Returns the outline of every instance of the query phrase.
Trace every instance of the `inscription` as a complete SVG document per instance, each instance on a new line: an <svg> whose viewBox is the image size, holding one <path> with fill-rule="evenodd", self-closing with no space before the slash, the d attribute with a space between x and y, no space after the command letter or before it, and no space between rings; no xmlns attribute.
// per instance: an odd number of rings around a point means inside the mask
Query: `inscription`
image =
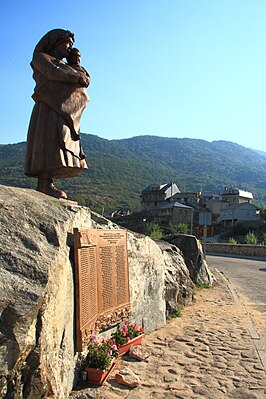
<svg viewBox="0 0 266 399"><path fill-rule="evenodd" d="M98 311L97 306L97 286L96 263L96 247L90 247L86 248L81 248L80 253L81 264L80 273L80 293L81 315L81 326L85 325L90 319L96 315Z"/></svg>
<svg viewBox="0 0 266 399"><path fill-rule="evenodd" d="M99 250L100 255L101 281L101 288L100 293L102 297L102 309L99 311L103 311L108 309L115 305L113 302L113 292L114 288L112 272L112 263L113 259L112 254L112 248L107 246L105 247L100 247Z"/></svg>
<svg viewBox="0 0 266 399"><path fill-rule="evenodd" d="M126 239L126 231L120 230L74 229L74 237L76 268L76 277L77 283L76 287L77 331L77 350L82 352L93 331L101 332L100 331L114 325L130 315L130 308L128 270Z"/></svg>
<svg viewBox="0 0 266 399"><path fill-rule="evenodd" d="M101 231L99 234L99 242L98 240L99 245L112 244L117 244L120 240L124 241L125 237L125 231L111 230Z"/></svg>
<svg viewBox="0 0 266 399"><path fill-rule="evenodd" d="M125 255L125 247L124 245L120 245L115 248L115 256L116 272L117 290L116 288L117 303L119 304L123 303L126 296L126 285L125 283L127 279L126 278L126 272L127 272Z"/></svg>

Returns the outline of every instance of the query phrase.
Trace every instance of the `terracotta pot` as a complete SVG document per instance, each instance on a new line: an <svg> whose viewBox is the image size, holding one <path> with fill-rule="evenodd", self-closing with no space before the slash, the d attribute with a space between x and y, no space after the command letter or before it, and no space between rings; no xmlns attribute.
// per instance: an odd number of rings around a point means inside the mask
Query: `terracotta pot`
<svg viewBox="0 0 266 399"><path fill-rule="evenodd" d="M86 368L85 370L87 373L87 381L92 384L97 385L102 385L108 378L111 371L112 371L115 366L115 359L113 359L108 369L106 370L101 370L93 368Z"/></svg>
<svg viewBox="0 0 266 399"><path fill-rule="evenodd" d="M119 356L121 356L128 352L129 351L131 346L141 345L142 343L142 339L144 335L145 334L142 334L136 337L124 344L118 349L119 351Z"/></svg>

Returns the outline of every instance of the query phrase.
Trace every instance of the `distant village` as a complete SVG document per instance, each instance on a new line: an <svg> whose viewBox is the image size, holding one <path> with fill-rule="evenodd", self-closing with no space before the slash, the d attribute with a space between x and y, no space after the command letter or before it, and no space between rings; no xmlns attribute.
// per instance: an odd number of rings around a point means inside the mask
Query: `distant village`
<svg viewBox="0 0 266 399"><path fill-rule="evenodd" d="M191 226L192 233L192 226L196 226L196 236L203 236L203 226L207 226L207 235L213 235L213 221L219 222L224 228L233 226L239 222L258 222L260 213L258 207L252 204L253 196L251 192L242 190L237 188L229 188L225 187L223 192L217 195L211 194L205 194L201 192L181 192L176 184L171 182L166 184L154 184L150 185L143 190L141 194L141 212L152 212L154 222L161 224L166 224L177 225L181 223L185 223Z"/></svg>

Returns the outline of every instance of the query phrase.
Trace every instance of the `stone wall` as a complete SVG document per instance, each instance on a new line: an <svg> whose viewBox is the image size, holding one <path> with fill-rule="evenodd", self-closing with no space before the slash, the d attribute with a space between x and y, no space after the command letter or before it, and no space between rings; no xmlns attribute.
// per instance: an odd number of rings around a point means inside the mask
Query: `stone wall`
<svg viewBox="0 0 266 399"><path fill-rule="evenodd" d="M0 186L0 238L1 242L0 259L0 397L6 399L35 399L44 398L65 399L72 388L82 356L75 352L74 331L74 299L73 228L119 228L115 224L85 208L71 204L67 201L57 200L32 190ZM128 232L127 237L129 264L129 276L132 311L132 320L145 327L146 333L165 325L165 313L166 307L173 309L180 303L185 305L191 303L193 295L193 285L190 274L180 250L173 244L161 247L148 237Z"/></svg>
<svg viewBox="0 0 266 399"><path fill-rule="evenodd" d="M218 243L206 243L206 252L212 254L210 253L219 254L226 254L240 256L262 257L266 257L266 246L264 245L254 245L240 244Z"/></svg>

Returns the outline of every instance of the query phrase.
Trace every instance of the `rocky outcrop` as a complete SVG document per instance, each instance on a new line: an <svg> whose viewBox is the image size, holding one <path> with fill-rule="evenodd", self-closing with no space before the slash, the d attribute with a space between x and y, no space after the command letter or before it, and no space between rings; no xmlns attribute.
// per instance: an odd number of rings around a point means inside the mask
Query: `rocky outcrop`
<svg viewBox="0 0 266 399"><path fill-rule="evenodd" d="M165 272L165 267L164 262L160 248L149 237L135 233L128 233L128 253L129 271L130 293L130 298L132 310L132 319L139 325L144 327L146 333L154 330L164 325L166 321L164 296L165 280L164 276Z"/></svg>
<svg viewBox="0 0 266 399"><path fill-rule="evenodd" d="M206 263L200 242L196 238L195 236L182 234L175 235L170 235L163 238L170 243L176 245L180 249L182 253L191 278L194 283L201 283L212 286L213 280L213 276L210 272Z"/></svg>
<svg viewBox="0 0 266 399"><path fill-rule="evenodd" d="M85 227L92 227L90 212L79 207L65 205L59 201L32 190L20 189L0 186L1 250L0 254L1 304L1 315L0 319L1 339L0 357L1 377L0 397L17 399L24 398L36 399L54 394L57 399L65 398L66 394L72 387L75 364L74 342L73 337L74 293L72 264L70 260L71 244L71 235L74 227L78 225Z"/></svg>
<svg viewBox="0 0 266 399"><path fill-rule="evenodd" d="M35 399L44 398L65 399L72 388L75 377L75 370L82 359L75 351L74 340L74 325L73 228L118 228L113 223L89 210L66 201L57 200L32 190L0 186L0 237L1 241L0 262L0 397L6 399ZM192 284L179 251L174 245L163 247L158 245L148 237L128 232L128 244L130 293L132 309L132 319L145 328L149 332L164 325L166 306L175 307L177 303L188 304L192 298Z"/></svg>
<svg viewBox="0 0 266 399"><path fill-rule="evenodd" d="M164 299L166 304L166 308L169 313L173 313L181 306L186 306L191 304L193 297L193 289L194 285L192 281L187 267L180 249L176 246L167 242L160 240L154 240L160 248L164 259L165 269L165 284Z"/></svg>

